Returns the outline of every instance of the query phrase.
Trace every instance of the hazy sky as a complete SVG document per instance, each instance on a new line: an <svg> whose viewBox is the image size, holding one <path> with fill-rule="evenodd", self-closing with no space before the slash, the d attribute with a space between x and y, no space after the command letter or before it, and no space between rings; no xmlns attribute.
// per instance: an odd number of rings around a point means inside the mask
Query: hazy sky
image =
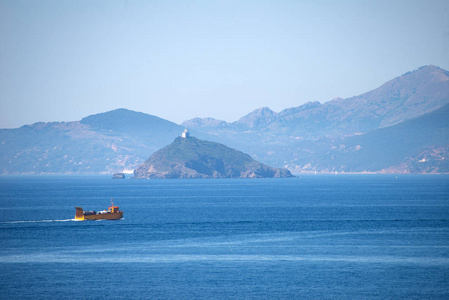
<svg viewBox="0 0 449 300"><path fill-rule="evenodd" d="M266 106L277 112L310 101L326 102L336 97L346 98L369 91L395 77L424 65L433 64L449 71L449 0L362 1L284 1L280 0L266 1L163 1L27 0L0 0L0 128L12 128L40 121L74 121L89 115L122 107L158 116L178 123L196 117L211 117L228 121L234 121L255 109Z"/></svg>

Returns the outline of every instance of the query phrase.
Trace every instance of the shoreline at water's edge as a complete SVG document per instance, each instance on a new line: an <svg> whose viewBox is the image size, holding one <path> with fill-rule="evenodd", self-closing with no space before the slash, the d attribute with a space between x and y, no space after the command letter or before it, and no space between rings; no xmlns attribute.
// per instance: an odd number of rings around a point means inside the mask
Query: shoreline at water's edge
<svg viewBox="0 0 449 300"><path fill-rule="evenodd" d="M336 175L335 172L317 172L316 174L313 172L304 172L300 173L292 174L292 177L283 177L261 178L245 178L241 177L233 178L167 178L137 178L133 176L126 176L124 180L187 180L211 180L242 179L246 180L281 179L297 179L302 177L300 176L350 176L367 176L371 175L400 176L448 176L449 173L389 173L367 172L338 172ZM42 174L32 173L23 173L19 174L0 174L0 178L29 177L73 177L88 178L90 177L95 178L104 178L113 179L110 173L46 173Z"/></svg>

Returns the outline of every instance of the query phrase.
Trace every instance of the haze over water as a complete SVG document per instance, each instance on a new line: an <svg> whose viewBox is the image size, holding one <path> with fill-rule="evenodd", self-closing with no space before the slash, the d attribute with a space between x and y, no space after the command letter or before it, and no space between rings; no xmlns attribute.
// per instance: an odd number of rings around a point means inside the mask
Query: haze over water
<svg viewBox="0 0 449 300"><path fill-rule="evenodd" d="M0 177L0 267L0 294L6 299L96 299L101 298L124 299L298 299L302 298L353 299L447 299L449 295L448 281L449 275L449 176L331 175L310 176L292 179L230 180L112 180L107 176L14 176ZM111 197L124 213L124 219L117 221L74 222L75 206L81 206L87 210L101 210L107 208Z"/></svg>

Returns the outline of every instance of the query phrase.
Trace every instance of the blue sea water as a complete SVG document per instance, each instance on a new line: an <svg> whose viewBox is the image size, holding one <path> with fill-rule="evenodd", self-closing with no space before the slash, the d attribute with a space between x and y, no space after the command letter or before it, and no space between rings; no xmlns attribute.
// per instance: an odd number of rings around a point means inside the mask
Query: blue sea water
<svg viewBox="0 0 449 300"><path fill-rule="evenodd" d="M106 176L0 176L0 299L449 299L449 176L333 175L311 176L291 179L113 180ZM116 221L74 221L75 206L81 206L86 210L103 210L110 204L111 197L124 213L124 219Z"/></svg>

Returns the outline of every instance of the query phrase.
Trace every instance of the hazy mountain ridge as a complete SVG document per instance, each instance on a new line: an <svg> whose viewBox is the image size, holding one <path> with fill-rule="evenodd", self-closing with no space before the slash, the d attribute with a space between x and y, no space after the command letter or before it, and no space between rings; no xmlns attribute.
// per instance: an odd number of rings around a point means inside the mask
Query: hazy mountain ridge
<svg viewBox="0 0 449 300"><path fill-rule="evenodd" d="M286 109L278 113L271 114L268 119L253 121L258 124L269 124L256 130L252 128L241 129L232 122L218 128L207 128L195 127L191 128L197 131L225 141L229 145L239 149L243 149L259 160L275 166L286 166L294 172L311 172L315 170L324 172L339 171L349 171L344 165L330 167L332 160L322 166L322 161L329 155L331 146L338 148L338 143L349 136L359 136L377 129L394 125L432 112L449 103L449 72L434 66L424 66L412 72L406 73L387 82L380 87L364 94L346 99L338 98L326 103L310 102L300 106ZM257 110L247 116L264 118ZM381 169L369 169L374 172L380 172ZM317 165L319 155L321 163ZM359 167L358 171L365 171Z"/></svg>
<svg viewBox="0 0 449 300"><path fill-rule="evenodd" d="M259 109L255 110L249 114L241 118L237 121L236 120L235 125L236 127L240 127L244 129L248 129L257 128L259 129L264 127L271 123L275 118L276 113L267 107L264 107Z"/></svg>
<svg viewBox="0 0 449 300"><path fill-rule="evenodd" d="M212 118L196 118L189 120L182 123L181 125L185 127L191 128L200 127L223 127L228 125L229 124L225 121L219 120Z"/></svg>
<svg viewBox="0 0 449 300"><path fill-rule="evenodd" d="M277 131L295 136L311 138L318 138L323 136L334 137L351 135L370 131L380 127L390 126L430 112L449 103L449 72L434 66L425 66L384 83L381 87L361 95L345 99L338 98L323 104L316 101L307 103L298 107L288 108L277 114L268 108L257 109L234 123L227 123L226 129L243 130L254 128L254 124L261 125L259 128L277 135ZM190 125L188 120L183 125L189 124L193 129L201 131L201 121ZM207 132L213 134L213 129L208 125ZM224 130L222 123L218 130ZM242 129L241 124L248 125Z"/></svg>
<svg viewBox="0 0 449 300"><path fill-rule="evenodd" d="M431 113L398 124L390 127L380 128L365 134L338 139L331 142L326 147L322 147L323 152L318 153L311 158L318 170L330 172L338 171L351 172L371 172L390 173L394 172L405 173L449 173L449 151L449 104L445 106ZM304 171L314 171L309 169Z"/></svg>
<svg viewBox="0 0 449 300"><path fill-rule="evenodd" d="M37 123L14 129L0 129L0 172L4 174L16 174L27 173L31 174L52 173L107 173L121 171L128 169L132 170L144 161L144 157L164 146L176 137L183 128L177 124L152 116L123 109L113 111L90 116L78 122L67 122Z"/></svg>
<svg viewBox="0 0 449 300"><path fill-rule="evenodd" d="M149 135L153 132L164 131L168 131L179 132L180 126L174 123L158 117L139 112L137 112L121 108L115 110L97 114L86 117L81 120L79 123L87 125L94 130L98 130L104 132L128 132L131 130L135 133Z"/></svg>
<svg viewBox="0 0 449 300"><path fill-rule="evenodd" d="M294 172L402 172L447 173L448 149L447 135L448 131L444 118L449 119L449 113L445 107L449 102L449 72L434 66L426 66L390 80L375 90L347 99L338 98L325 103L311 102L276 113L266 107L258 109L231 123L211 118L196 118L185 122L181 126L158 117L123 109L92 115L75 122L36 123L15 129L0 129L0 174L85 173L103 173L133 170L154 152L172 142L186 127L198 138L221 143L249 154L252 158L272 166L285 167ZM386 159L378 159L379 154ZM403 143L396 143L403 138Z"/></svg>

